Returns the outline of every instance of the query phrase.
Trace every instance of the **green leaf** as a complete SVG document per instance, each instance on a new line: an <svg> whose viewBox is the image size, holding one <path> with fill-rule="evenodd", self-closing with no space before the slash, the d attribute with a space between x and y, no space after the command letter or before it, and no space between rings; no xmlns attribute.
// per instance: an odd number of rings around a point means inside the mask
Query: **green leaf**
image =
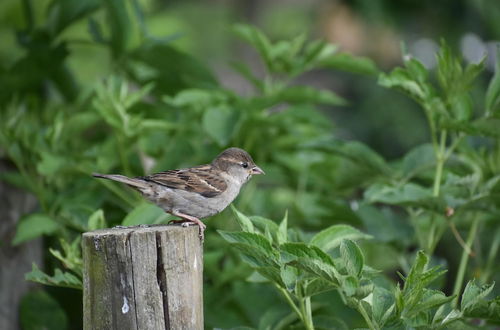
<svg viewBox="0 0 500 330"><path fill-rule="evenodd" d="M348 239L343 239L340 245L340 253L343 261L346 266L347 271L349 275L352 275L359 278L363 269L364 262L364 258L362 253L360 249L355 242Z"/></svg>
<svg viewBox="0 0 500 330"><path fill-rule="evenodd" d="M420 205L428 202L434 198L430 188L425 188L419 185L412 183L407 183L396 187L378 183L377 183L370 186L364 193L364 197L369 203L373 203L377 202L395 205Z"/></svg>
<svg viewBox="0 0 500 330"><path fill-rule="evenodd" d="M235 61L230 63L231 67L235 70L243 77L248 81L253 84L254 87L262 91L264 87L264 83L254 75L252 71L248 66L243 63L237 62L236 63Z"/></svg>
<svg viewBox="0 0 500 330"><path fill-rule="evenodd" d="M98 210L97 210L89 216L87 223L88 230L91 231L98 229L107 228L106 219L105 221L104 212L100 209Z"/></svg>
<svg viewBox="0 0 500 330"><path fill-rule="evenodd" d="M470 135L479 136L484 136L496 138L500 138L500 132L498 128L500 124L500 118L490 117L483 117L475 120L471 122L464 122L452 120L445 120L441 123L443 127L455 131L464 132Z"/></svg>
<svg viewBox="0 0 500 330"><path fill-rule="evenodd" d="M233 31L242 39L246 41L256 49L262 58L268 70L271 70L273 63L273 59L272 55L273 49L272 45L266 36L259 30L253 26L241 24L238 24L233 27Z"/></svg>
<svg viewBox="0 0 500 330"><path fill-rule="evenodd" d="M304 289L304 296L309 297L307 296L312 296L326 292L336 289L336 286L331 284L331 282L330 282L318 277L308 282L307 283Z"/></svg>
<svg viewBox="0 0 500 330"><path fill-rule="evenodd" d="M20 302L19 311L19 319L23 330L38 330L42 329L61 330L68 329L68 318L64 310L56 299L55 299L46 292L42 290L34 290L24 295Z"/></svg>
<svg viewBox="0 0 500 330"><path fill-rule="evenodd" d="M493 289L495 283L489 284L485 284L480 287L476 285L475 280L470 280L467 284L462 296L461 303L461 311L468 311L474 309L476 304L483 301L486 297Z"/></svg>
<svg viewBox="0 0 500 330"><path fill-rule="evenodd" d="M83 270L83 261L81 255L81 237L77 236L70 245L65 239L61 238L59 241L62 249L62 254L61 251L49 248L49 252L62 263L65 268L71 270L72 272L82 278Z"/></svg>
<svg viewBox="0 0 500 330"><path fill-rule="evenodd" d="M44 235L50 235L56 232L60 227L60 226L55 220L48 216L44 214L40 213L34 213L27 216L23 217L17 225L16 233L12 241L12 245L17 245L24 242L38 237Z"/></svg>
<svg viewBox="0 0 500 330"><path fill-rule="evenodd" d="M31 272L25 274L25 280L40 283L46 285L52 286L65 287L77 289L82 289L82 280L73 274L68 272L62 272L60 269L56 268L53 276L48 275L42 271L33 263Z"/></svg>
<svg viewBox="0 0 500 330"><path fill-rule="evenodd" d="M486 95L485 105L487 114L492 113L490 114L496 113L498 116L500 113L500 47L497 47L496 52L497 55L495 69L495 73L489 84Z"/></svg>
<svg viewBox="0 0 500 330"><path fill-rule="evenodd" d="M172 46L161 42L144 43L132 53L130 59L125 64L129 66L130 73L136 82L142 86L154 81L154 93L160 97L167 95L174 95L181 91L192 88L209 89L218 87L218 82L210 70L195 57ZM142 70L138 70L136 63L142 63L141 67L146 67L150 73L145 75Z"/></svg>
<svg viewBox="0 0 500 330"><path fill-rule="evenodd" d="M404 288L404 292L408 289L419 285L422 275L429 260L426 254L422 251L418 251L417 255L415 260L405 281Z"/></svg>
<svg viewBox="0 0 500 330"><path fill-rule="evenodd" d="M421 84L413 79L410 75L405 69L401 68L396 68L389 74L384 73L380 74L378 80L378 84L384 87L389 88L400 90L402 92L411 97L419 102L422 102L427 99L431 96L431 89L425 84Z"/></svg>
<svg viewBox="0 0 500 330"><path fill-rule="evenodd" d="M132 226L144 224L144 225L153 224L158 224L164 222L169 216L161 209L155 205L147 202L143 202L138 205L123 219L122 224L124 226Z"/></svg>
<svg viewBox="0 0 500 330"><path fill-rule="evenodd" d="M280 268L280 275L281 279L284 284L286 289L291 292L291 291L295 290L296 285L298 278L298 272L296 268L291 266L286 265Z"/></svg>
<svg viewBox="0 0 500 330"><path fill-rule="evenodd" d="M279 226L277 233L277 241L279 245L280 245L287 242L288 241L288 237L287 233L288 227L287 222L288 224L288 211L286 211L284 217Z"/></svg>
<svg viewBox="0 0 500 330"><path fill-rule="evenodd" d="M270 235L271 239L270 240L271 242L276 239L277 232L278 230L278 226L274 221L258 216L250 216L249 218L254 226L254 228L258 229L259 232L263 234Z"/></svg>
<svg viewBox="0 0 500 330"><path fill-rule="evenodd" d="M332 225L313 236L310 243L318 247L324 251L328 251L333 249L341 244L342 240L348 239L352 240L365 239L370 239L373 237L364 233L363 233L357 229L348 225Z"/></svg>
<svg viewBox="0 0 500 330"><path fill-rule="evenodd" d="M404 157L402 163L402 171L405 178L410 178L418 174L423 171L433 168L435 165L436 160L433 146L430 144L423 144L416 147L407 153Z"/></svg>
<svg viewBox="0 0 500 330"><path fill-rule="evenodd" d="M47 152L41 151L41 161L37 165L37 171L41 174L45 176L52 176L60 173L62 169L66 164L68 160L67 158Z"/></svg>
<svg viewBox="0 0 500 330"><path fill-rule="evenodd" d="M128 10L128 3L117 0L105 0L103 3L106 10L107 19L111 33L110 43L113 56L118 59L126 53L131 44L131 38L133 33L132 29L136 26L133 22L132 18Z"/></svg>
<svg viewBox="0 0 500 330"><path fill-rule="evenodd" d="M257 233L241 232L232 232L222 231L218 230L219 234L235 248L238 249L242 256L242 259L253 267L269 267L279 269L277 258L278 254L272 247L270 242L263 236ZM278 269L278 275L273 279L280 278ZM267 270L267 276L270 276L269 270ZM259 272L265 276L262 272L265 270Z"/></svg>
<svg viewBox="0 0 500 330"><path fill-rule="evenodd" d="M218 145L222 147L228 144L234 133L237 127L240 116L236 110L225 107L211 107L204 112L202 120L202 124L203 128L208 135L213 138Z"/></svg>
<svg viewBox="0 0 500 330"><path fill-rule="evenodd" d="M353 55L346 53L336 53L322 60L320 65L327 68L335 69L354 73L368 75L377 75L379 72L378 68L372 60L366 57L353 56Z"/></svg>
<svg viewBox="0 0 500 330"><path fill-rule="evenodd" d="M58 1L53 1L47 16L47 29L54 35L61 33L64 29L76 21L88 15L99 8L100 4L99 0L90 0L86 1L74 0L60 0Z"/></svg>
<svg viewBox="0 0 500 330"><path fill-rule="evenodd" d="M243 231L251 233L255 232L253 223L252 222L248 217L239 211L237 210L235 206L231 204L231 208L236 217L238 223Z"/></svg>
<svg viewBox="0 0 500 330"><path fill-rule="evenodd" d="M256 267L255 270L261 275L268 280L284 288L286 287L282 280L280 272L278 268L276 267Z"/></svg>
<svg viewBox="0 0 500 330"><path fill-rule="evenodd" d="M248 245L254 249L258 249L264 253L269 255L273 254L273 249L270 242L266 238L266 237L260 234L248 232L234 232L224 231L218 230L219 234L227 241L230 243L239 243Z"/></svg>
<svg viewBox="0 0 500 330"><path fill-rule="evenodd" d="M373 317L376 323L377 323L381 329L387 321L394 310L394 297L392 293L386 289L379 286L375 286L371 300L372 309Z"/></svg>
<svg viewBox="0 0 500 330"><path fill-rule="evenodd" d="M447 297L443 292L435 290L428 290L426 288L423 294L418 303L414 305L411 309L405 311L404 317L414 317L422 312L426 312L431 309L438 307L449 302L453 300L454 296Z"/></svg>
<svg viewBox="0 0 500 330"><path fill-rule="evenodd" d="M344 292L346 296L351 297L355 295L359 287L359 282L358 278L354 276L349 275L347 276L343 276L341 279L341 288Z"/></svg>
<svg viewBox="0 0 500 330"><path fill-rule="evenodd" d="M390 176L390 168L383 157L366 145L357 141L351 141L345 142L341 141L337 141L334 144L330 143L326 148L345 158L350 160L357 165L364 167L378 174Z"/></svg>
<svg viewBox="0 0 500 330"><path fill-rule="evenodd" d="M336 269L334 262L330 256L315 246L309 246L303 243L285 243L280 246L281 254L281 261L286 264L291 264L291 265L304 270L310 273L318 276L338 286L338 281L341 276Z"/></svg>
<svg viewBox="0 0 500 330"><path fill-rule="evenodd" d="M414 58L410 58L410 59L405 61L405 66L410 76L416 81L420 83L425 83L428 77L428 72L424 65L418 60Z"/></svg>

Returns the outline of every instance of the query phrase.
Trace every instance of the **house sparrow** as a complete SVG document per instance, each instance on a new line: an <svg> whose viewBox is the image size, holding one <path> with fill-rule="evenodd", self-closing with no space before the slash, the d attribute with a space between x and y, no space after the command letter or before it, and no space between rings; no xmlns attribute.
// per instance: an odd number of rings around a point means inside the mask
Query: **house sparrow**
<svg viewBox="0 0 500 330"><path fill-rule="evenodd" d="M158 206L168 213L181 218L181 222L198 224L201 240L206 226L200 219L215 215L224 210L237 196L241 188L253 175L266 173L256 165L250 155L244 150L235 147L224 150L209 164L184 169L170 170L146 176L131 178L122 175L112 174L103 174L93 173L94 177L108 179L124 183L141 192L144 197Z"/></svg>

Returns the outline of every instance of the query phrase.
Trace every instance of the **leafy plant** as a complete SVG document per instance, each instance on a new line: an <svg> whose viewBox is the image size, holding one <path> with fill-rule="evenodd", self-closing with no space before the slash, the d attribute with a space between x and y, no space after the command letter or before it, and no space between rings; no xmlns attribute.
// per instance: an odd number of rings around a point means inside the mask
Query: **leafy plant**
<svg viewBox="0 0 500 330"><path fill-rule="evenodd" d="M82 265L78 238L82 232L111 226L163 223L171 219L158 208L143 202L137 194L113 183L91 179L91 172L112 172L135 175L207 162L224 147L237 146L247 149L269 175L249 182L235 204L246 213L279 218L287 208L290 213L279 224L262 217L247 217L235 210L243 232L236 232L232 216L226 211L211 220L204 249L206 327L230 328L241 323L264 329L278 329L292 326L349 328L367 326L373 328L467 328L475 318L486 324L498 324L498 299L487 300L486 295L498 295L495 286L486 284L499 277L497 259L500 245L499 212L500 137L497 129L500 116L500 67L481 92L483 62L465 66L443 42L435 74L409 55L405 55L404 66L379 75L379 85L401 91L416 101L426 115L430 134L429 142L408 151L401 159L390 161L362 142L339 140L328 112L331 107L346 106L350 102L329 89L309 87L304 77L316 70L341 70L374 78L380 73L372 60L339 52L336 46L300 35L290 40L273 41L253 26L236 25L233 32L257 53L265 69L260 76L248 63L236 62L231 65L253 88L245 96L221 85L202 61L176 47L178 35L152 36L138 1L53 1L34 6L27 0L16 5L27 23L17 32L14 46L2 49L2 53L15 50L0 66L0 156L14 165L0 175L0 179L35 195L40 209L21 218L12 245L44 235L49 259L42 271L36 264L26 278L50 286L81 288ZM65 319L58 308L39 324ZM25 306L49 300L44 296L27 295ZM225 239L239 250L247 263L226 248ZM442 253L444 245L463 252L459 261L452 252ZM397 271L402 272L400 288L390 279ZM261 281L270 282L277 289L271 292ZM465 279L475 277L461 294ZM61 307L75 306L60 299ZM445 275L438 264L452 270Z"/></svg>
<svg viewBox="0 0 500 330"><path fill-rule="evenodd" d="M496 322L500 322L500 313L499 296L492 300L485 299L495 284L478 287L473 280L469 282L462 296L460 308L450 305L455 296L447 296L441 291L433 289L429 286L446 272L439 266L429 267L429 257L421 251L417 253L416 258L407 276L400 275L404 283L402 290L399 285L388 287L379 284L380 273L365 264L362 250L354 240L367 239L372 237L346 225L334 225L303 241L301 232L287 228L287 216L278 224L271 220L260 217L248 217L234 208L234 212L242 231L238 232L218 231L222 237L241 253L243 260L249 264L255 272L251 277L252 280L260 279L269 283L279 291L291 308L293 315L286 315L267 325L270 329L280 329L296 325L300 321L306 329L314 329L314 318L320 319L322 315L313 315L311 297L332 290L336 290L346 305L358 311L370 329L404 328L423 329L442 329L463 324L471 317ZM322 323L322 327L347 328L339 315L329 315L330 324Z"/></svg>

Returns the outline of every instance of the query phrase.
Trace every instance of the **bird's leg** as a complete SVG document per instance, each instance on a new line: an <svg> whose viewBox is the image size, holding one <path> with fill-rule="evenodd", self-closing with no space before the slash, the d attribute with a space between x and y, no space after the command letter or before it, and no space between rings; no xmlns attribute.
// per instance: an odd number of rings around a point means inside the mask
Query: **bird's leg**
<svg viewBox="0 0 500 330"><path fill-rule="evenodd" d="M178 211L174 211L173 213L172 211L172 215L182 218L181 222L190 222L198 225L199 227L199 236L202 242L204 239L204 231L206 227L206 226L202 221L195 217L185 214L182 213Z"/></svg>

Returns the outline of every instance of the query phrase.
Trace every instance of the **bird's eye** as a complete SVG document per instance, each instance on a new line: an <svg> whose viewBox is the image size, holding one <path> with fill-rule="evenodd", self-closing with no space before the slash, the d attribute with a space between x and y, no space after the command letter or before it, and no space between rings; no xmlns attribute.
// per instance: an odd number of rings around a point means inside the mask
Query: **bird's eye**
<svg viewBox="0 0 500 330"><path fill-rule="evenodd" d="M244 162L240 164L242 165L241 166L244 168L248 168L248 163Z"/></svg>

